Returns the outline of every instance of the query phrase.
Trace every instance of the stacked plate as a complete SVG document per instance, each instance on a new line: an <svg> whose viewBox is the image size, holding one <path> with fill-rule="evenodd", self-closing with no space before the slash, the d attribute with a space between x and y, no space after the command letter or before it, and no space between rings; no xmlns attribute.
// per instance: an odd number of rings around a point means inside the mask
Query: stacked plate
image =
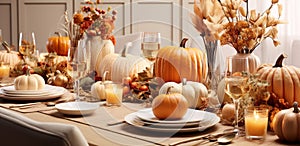
<svg viewBox="0 0 300 146"><path fill-rule="evenodd" d="M16 90L14 86L8 86L0 88L1 90L1 97L5 99L12 100L45 100L57 98L63 95L66 91L66 89L62 87L60 87L49 85L46 84L43 90Z"/></svg>
<svg viewBox="0 0 300 146"><path fill-rule="evenodd" d="M140 110L138 111L130 114L125 117L125 121L129 124L139 128L145 129L146 130L162 132L188 132L203 131L208 128L212 127L220 121L220 119L216 114L198 110L190 109L189 108L186 114L185 114L183 118L176 120L160 120L155 117L153 113L151 108Z"/></svg>

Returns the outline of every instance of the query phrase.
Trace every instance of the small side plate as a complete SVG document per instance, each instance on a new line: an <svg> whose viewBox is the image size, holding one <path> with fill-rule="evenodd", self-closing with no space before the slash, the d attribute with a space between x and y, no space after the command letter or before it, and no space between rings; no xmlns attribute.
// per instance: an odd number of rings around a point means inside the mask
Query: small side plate
<svg viewBox="0 0 300 146"><path fill-rule="evenodd" d="M95 103L84 102L76 101L75 102L71 102L61 103L55 105L56 109L60 112L67 115L85 115L92 114L99 106L99 104Z"/></svg>

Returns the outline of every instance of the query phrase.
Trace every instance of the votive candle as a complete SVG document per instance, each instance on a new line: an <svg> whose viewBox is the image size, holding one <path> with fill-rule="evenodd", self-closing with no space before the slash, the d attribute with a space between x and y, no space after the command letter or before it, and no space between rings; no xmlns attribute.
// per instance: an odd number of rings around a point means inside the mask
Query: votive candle
<svg viewBox="0 0 300 146"><path fill-rule="evenodd" d="M268 121L268 110L267 108L253 107L249 107L251 108L247 108L245 112L245 126L246 138L251 139L264 139L266 135L267 131Z"/></svg>

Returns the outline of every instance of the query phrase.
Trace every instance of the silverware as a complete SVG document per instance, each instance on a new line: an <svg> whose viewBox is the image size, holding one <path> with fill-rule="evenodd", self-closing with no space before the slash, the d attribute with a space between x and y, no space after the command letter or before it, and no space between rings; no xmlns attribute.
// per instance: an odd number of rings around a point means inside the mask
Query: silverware
<svg viewBox="0 0 300 146"><path fill-rule="evenodd" d="M107 126L112 126L124 123L127 123L123 120L118 120L120 121L111 121L107 123Z"/></svg>
<svg viewBox="0 0 300 146"><path fill-rule="evenodd" d="M174 146L183 144L199 140L207 139L211 142L217 141L219 137L226 135L233 134L235 134L235 132L231 131L227 132L223 132L215 134L209 134L202 136L200 136L196 137L183 140L169 144L169 146Z"/></svg>
<svg viewBox="0 0 300 146"><path fill-rule="evenodd" d="M25 107L29 107L42 104L41 102L35 102L33 103L28 103L22 104L12 105L7 108L18 108Z"/></svg>

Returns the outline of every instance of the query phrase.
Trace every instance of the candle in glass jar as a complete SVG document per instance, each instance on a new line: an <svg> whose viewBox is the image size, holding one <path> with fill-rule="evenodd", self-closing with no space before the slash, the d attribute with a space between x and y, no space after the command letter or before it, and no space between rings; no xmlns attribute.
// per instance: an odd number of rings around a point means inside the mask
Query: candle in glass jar
<svg viewBox="0 0 300 146"><path fill-rule="evenodd" d="M246 113L245 114L245 124L246 138L251 139L261 139L265 138L267 132L268 120L268 110L266 109L259 109L253 108L255 109L247 109Z"/></svg>
<svg viewBox="0 0 300 146"><path fill-rule="evenodd" d="M1 62L0 65L0 78L9 77L10 67L6 65L5 66L3 62Z"/></svg>
<svg viewBox="0 0 300 146"><path fill-rule="evenodd" d="M109 106L115 105L120 106L122 102L122 98L123 90L122 84L114 83L108 83L106 84L105 85L105 90L106 100L106 104Z"/></svg>

